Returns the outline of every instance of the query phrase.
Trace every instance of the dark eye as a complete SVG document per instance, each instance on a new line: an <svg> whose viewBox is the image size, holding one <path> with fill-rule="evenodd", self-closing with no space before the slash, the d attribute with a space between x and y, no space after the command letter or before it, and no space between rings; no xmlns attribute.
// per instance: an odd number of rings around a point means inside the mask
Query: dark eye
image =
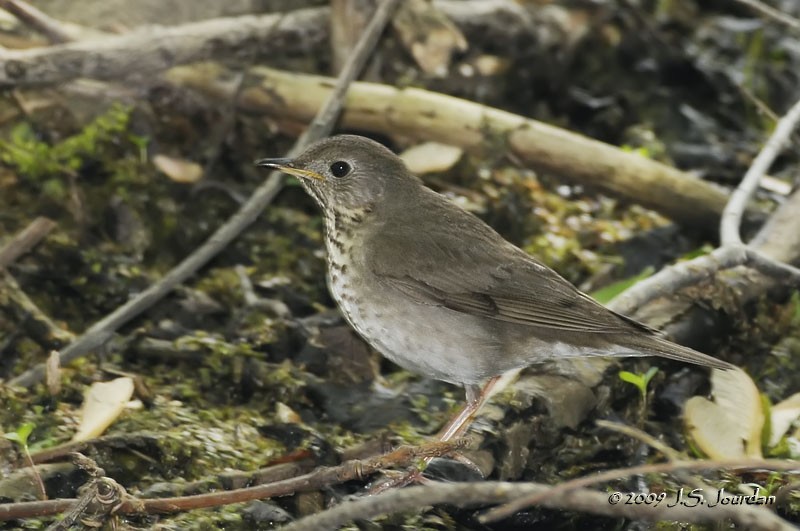
<svg viewBox="0 0 800 531"><path fill-rule="evenodd" d="M338 161L333 163L330 167L331 174L335 177L340 178L345 176L351 172L351 166L347 163L343 161Z"/></svg>

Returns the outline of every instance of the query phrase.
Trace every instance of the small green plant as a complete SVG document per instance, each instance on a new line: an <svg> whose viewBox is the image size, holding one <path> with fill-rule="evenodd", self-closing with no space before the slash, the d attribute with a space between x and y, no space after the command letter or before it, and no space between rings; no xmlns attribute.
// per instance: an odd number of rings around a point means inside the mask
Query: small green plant
<svg viewBox="0 0 800 531"><path fill-rule="evenodd" d="M9 432L4 434L4 437L8 440L16 443L22 447L27 453L28 449L27 441L34 428L33 423L24 423L14 432Z"/></svg>
<svg viewBox="0 0 800 531"><path fill-rule="evenodd" d="M43 500L47 499L44 485L40 475L36 469L31 456L28 445L28 439L34 428L34 424L30 423L25 423L18 427L16 431L5 433L4 438L17 444L22 448L23 453L35 479L39 490L40 498Z"/></svg>
<svg viewBox="0 0 800 531"><path fill-rule="evenodd" d="M651 367L648 371L642 374L638 374L627 371L619 371L619 378L623 381L631 384L637 387L641 394L643 402L646 401L647 393L647 388L649 383L653 377L658 371L658 367Z"/></svg>
<svg viewBox="0 0 800 531"><path fill-rule="evenodd" d="M143 164L147 163L147 149L150 141L149 137L140 135L130 134L128 137L129 141L138 148L139 156L139 161Z"/></svg>

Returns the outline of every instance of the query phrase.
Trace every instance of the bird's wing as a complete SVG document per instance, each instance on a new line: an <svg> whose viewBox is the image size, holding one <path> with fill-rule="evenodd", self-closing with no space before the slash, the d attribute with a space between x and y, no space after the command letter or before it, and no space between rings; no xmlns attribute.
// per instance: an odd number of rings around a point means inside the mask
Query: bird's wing
<svg viewBox="0 0 800 531"><path fill-rule="evenodd" d="M383 228L376 236L380 238L380 245L369 245L371 252L366 258L368 267L384 286L399 291L421 304L436 305L460 312L517 324L578 332L605 333L630 332L632 327L646 332L652 329L611 311L595 302L549 268L507 242L481 221L466 213L450 213L457 216L459 223L450 223L448 219L424 232L414 232L402 224Z"/></svg>

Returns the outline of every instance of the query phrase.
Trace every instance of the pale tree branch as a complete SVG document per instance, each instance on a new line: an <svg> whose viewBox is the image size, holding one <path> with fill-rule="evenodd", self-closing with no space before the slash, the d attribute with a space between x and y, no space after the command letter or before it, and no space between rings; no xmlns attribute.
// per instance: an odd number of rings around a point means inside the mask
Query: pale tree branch
<svg viewBox="0 0 800 531"><path fill-rule="evenodd" d="M739 185L731 196L723 212L720 227L721 246L742 244L740 229L742 217L749 200L757 189L760 181L775 159L784 145L788 142L790 136L800 120L800 100L793 105L793 107L778 122L770 138L756 157Z"/></svg>
<svg viewBox="0 0 800 531"><path fill-rule="evenodd" d="M522 495L529 496L541 495L553 491L550 486L534 483L512 482L471 482L467 483L435 483L398 490L391 490L379 495L347 501L331 509L302 519L281 528L285 531L309 531L323 529L334 529L353 520L374 518L378 516L443 504L464 508L492 504L505 503ZM542 501L542 506L557 509L579 511L618 518L622 517L645 521L676 521L696 523L706 523L729 519L747 529L786 531L795 529L792 525L765 509L746 506L729 505L685 507L679 504L670 507L667 498L657 506L641 504L610 503L609 494L585 489L576 489L563 492L559 497L551 496Z"/></svg>
<svg viewBox="0 0 800 531"><path fill-rule="evenodd" d="M673 473L679 471L694 471L732 469L741 470L766 469L780 471L790 471L796 474L800 471L800 463L786 460L756 460L752 459L738 460L734 459L725 461L704 460L682 461L674 461L663 463L647 464L603 471L593 475L581 477L561 483L552 487L548 490L522 497L518 497L512 501L490 511L483 516L482 521L493 521L507 517L528 506L542 504L573 490L614 480L635 475L658 473Z"/></svg>
<svg viewBox="0 0 800 531"><path fill-rule="evenodd" d="M757 0L735 0L753 9L763 15L771 19L787 26L795 30L800 31L800 20L792 17L764 3Z"/></svg>
<svg viewBox="0 0 800 531"><path fill-rule="evenodd" d="M800 120L800 100L779 121L772 135L754 160L740 184L732 194L722 214L720 224L721 246L709 254L665 268L658 273L638 283L614 299L608 306L621 313L630 315L646 303L659 297L672 294L685 287L707 280L720 271L740 266L747 266L764 274L789 283L794 286L800 285L800 269L774 259L744 244L740 235L741 221L749 200L758 187L760 180L785 144Z"/></svg>

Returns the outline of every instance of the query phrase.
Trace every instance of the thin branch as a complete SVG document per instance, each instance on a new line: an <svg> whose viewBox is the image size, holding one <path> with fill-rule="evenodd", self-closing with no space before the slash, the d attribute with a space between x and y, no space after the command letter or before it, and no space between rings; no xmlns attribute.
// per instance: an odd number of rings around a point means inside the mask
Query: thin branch
<svg viewBox="0 0 800 531"><path fill-rule="evenodd" d="M280 172L272 172L269 177L252 195L236 214L223 225L198 249L156 283L104 318L93 325L81 336L61 352L61 366L65 365L104 344L116 330L151 306L192 275L224 248L257 218L283 187L284 179ZM399 0L384 0L377 9L348 62L343 69L329 97L303 135L298 140L288 156L295 156L304 150L311 143L328 135L333 128L335 121L343 106L344 96L349 86L362 69L385 27ZM42 380L45 374L44 364L40 364L10 381L10 385L29 387Z"/></svg>
<svg viewBox="0 0 800 531"><path fill-rule="evenodd" d="M681 453L642 430L638 428L624 424L605 420L597 420L596 425L602 428L626 435L639 441L655 449L661 453L671 461L678 461L685 458Z"/></svg>
<svg viewBox="0 0 800 531"><path fill-rule="evenodd" d="M21 256L28 252L40 242L56 226L55 222L45 217L37 217L24 229L12 237L0 250L0 268L5 268L14 262Z"/></svg>
<svg viewBox="0 0 800 531"><path fill-rule="evenodd" d="M240 489L212 492L198 495L153 499L130 498L116 509L116 514L149 513L168 513L223 505L317 490L329 486L353 480L360 480L369 475L389 468L406 467L424 458L445 456L464 448L467 443L465 439L444 443L436 441L415 447L401 447L389 453L364 460L353 460L334 467L319 467L310 473L271 483ZM79 500L73 499L65 500L61 499L47 502L27 502L0 504L0 521L55 515L70 509Z"/></svg>
<svg viewBox="0 0 800 531"><path fill-rule="evenodd" d="M418 511L420 507L444 504L465 508L478 505L504 503L521 495L532 496L552 492L552 488L542 484L509 482L437 483L389 491L380 495L347 501L331 509L302 519L283 527L282 531L315 531L321 529L334 529L351 521L411 510ZM578 489L566 492L557 498L550 496L541 504L547 507L580 511L614 517L648 521L666 520L697 523L716 522L728 518L745 528L777 531L791 530L795 528L768 510L747 506L725 505L712 506L708 504L692 507L676 504L670 507L666 499L659 505L612 503L608 494L590 490Z"/></svg>
<svg viewBox="0 0 800 531"><path fill-rule="evenodd" d="M0 7L12 14L20 20L45 36L50 42L57 43L63 43L75 40L75 36L60 22L47 15L34 6L22 0L0 0Z"/></svg>
<svg viewBox="0 0 800 531"><path fill-rule="evenodd" d="M800 100L793 105L788 113L779 120L772 135L757 156L750 167L739 185L732 195L722 214L720 228L721 246L742 245L740 233L741 220L749 200L758 187L760 179L768 170L782 148L788 141L800 118Z"/></svg>
<svg viewBox="0 0 800 531"><path fill-rule="evenodd" d="M574 490L609 481L637 475L652 473L665 473L679 471L693 471L726 469L745 470L755 470L762 469L780 471L791 471L795 473L800 473L800 462L781 460L760 460L746 459L744 460L718 460L673 461L665 463L649 464L609 470L589 476L582 477L559 484L545 491L524 497L519 497L513 501L490 511L483 516L481 521L488 522L505 518L528 506L548 503L552 500Z"/></svg>
<svg viewBox="0 0 800 531"><path fill-rule="evenodd" d="M720 247L708 254L664 268L656 274L639 282L615 298L608 306L615 311L627 315L631 315L648 302L663 296L672 296L678 290L710 279L721 271L741 266L746 266L793 286L800 286L800 269L773 259L753 249L740 244Z"/></svg>
<svg viewBox="0 0 800 531"><path fill-rule="evenodd" d="M800 31L800 20L792 17L766 4L757 0L735 0L753 9L763 15L771 19L794 29Z"/></svg>
<svg viewBox="0 0 800 531"><path fill-rule="evenodd" d="M7 304L12 308L16 309L18 313L32 319L44 327L44 330L37 332L36 339L41 342L46 343L57 341L63 344L75 340L75 334L58 326L27 294L12 275L6 270L0 268L0 290L4 292L7 297Z"/></svg>

